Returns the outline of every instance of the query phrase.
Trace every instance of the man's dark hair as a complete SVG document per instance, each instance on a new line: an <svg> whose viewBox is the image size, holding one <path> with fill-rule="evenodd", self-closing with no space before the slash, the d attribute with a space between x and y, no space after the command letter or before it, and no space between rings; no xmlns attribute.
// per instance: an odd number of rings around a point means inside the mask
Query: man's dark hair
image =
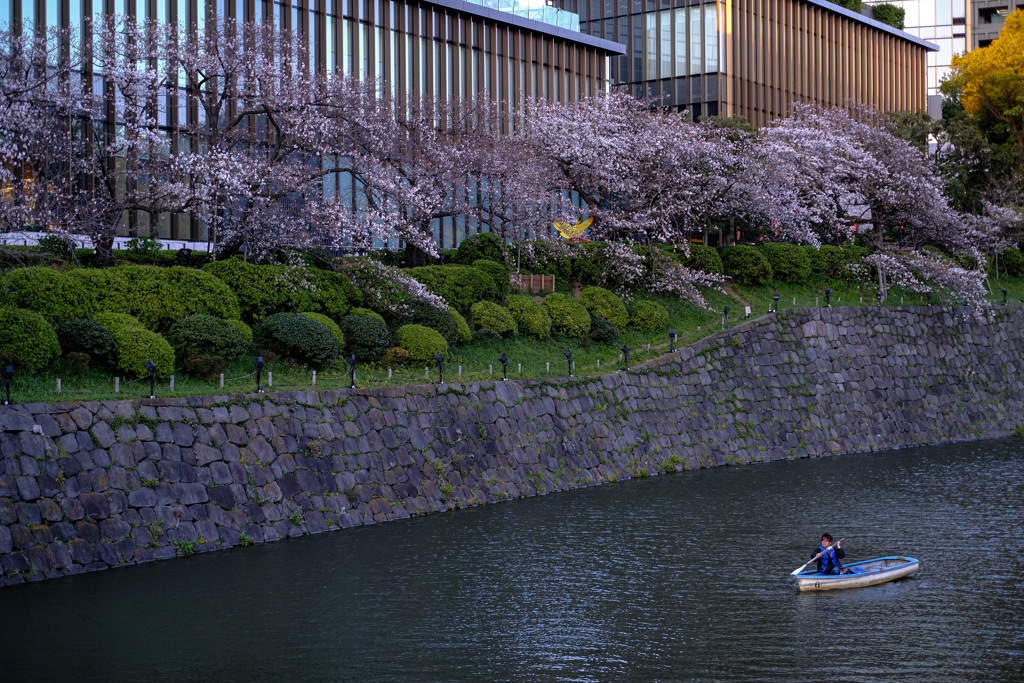
<svg viewBox="0 0 1024 683"><path fill-rule="evenodd" d="M833 541L833 537L829 534L828 533L824 533L821 537L823 540L827 539L830 543Z"/></svg>

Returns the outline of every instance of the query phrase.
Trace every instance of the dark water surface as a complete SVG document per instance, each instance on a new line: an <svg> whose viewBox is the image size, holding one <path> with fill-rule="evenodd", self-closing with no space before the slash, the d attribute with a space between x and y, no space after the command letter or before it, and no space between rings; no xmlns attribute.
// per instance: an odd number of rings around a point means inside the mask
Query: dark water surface
<svg viewBox="0 0 1024 683"><path fill-rule="evenodd" d="M1024 681L1024 439L996 441L706 471L646 479L480 508L0 590L0 682L28 680L530 681L825 680L892 681ZM819 594L798 594L788 574L809 556L823 530L844 538L848 562L888 554L917 556L923 567L914 577L883 586Z"/></svg>

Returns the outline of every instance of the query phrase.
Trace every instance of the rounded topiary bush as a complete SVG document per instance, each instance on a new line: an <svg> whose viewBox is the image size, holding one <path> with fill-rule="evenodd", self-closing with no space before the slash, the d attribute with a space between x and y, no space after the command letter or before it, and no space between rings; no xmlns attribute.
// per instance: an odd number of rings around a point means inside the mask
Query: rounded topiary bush
<svg viewBox="0 0 1024 683"><path fill-rule="evenodd" d="M502 264L493 261L482 259L478 259L471 264L473 268L481 270L491 276L494 281L499 293L499 301L503 300L509 293L511 286L510 274L508 268Z"/></svg>
<svg viewBox="0 0 1024 683"><path fill-rule="evenodd" d="M774 279L789 283L804 283L810 275L812 270L811 262L805 250L795 244L779 243L766 243L761 246L760 250L767 260L771 267Z"/></svg>
<svg viewBox="0 0 1024 683"><path fill-rule="evenodd" d="M126 313L112 313L107 312L103 313L98 313L93 316L93 319L114 334L117 330L129 327L145 327L140 320Z"/></svg>
<svg viewBox="0 0 1024 683"><path fill-rule="evenodd" d="M167 335L168 340L175 352L177 358L182 359L194 356L208 356L219 357L229 361L237 359L247 351L249 344L239 329L227 321L206 315L194 315L180 319L172 325Z"/></svg>
<svg viewBox="0 0 1024 683"><path fill-rule="evenodd" d="M17 366L31 370L39 370L45 368L60 355L61 351L56 332L42 315L32 311L3 306L0 310L0 355Z"/></svg>
<svg viewBox="0 0 1024 683"><path fill-rule="evenodd" d="M505 337L515 336L518 332L517 324L508 310L492 302L484 302L475 303L471 308L471 312L474 328L489 329Z"/></svg>
<svg viewBox="0 0 1024 683"><path fill-rule="evenodd" d="M474 303L484 300L499 301L499 293L493 278L487 273L469 266L452 265L450 266L427 266L409 269L408 273L427 288L431 292L441 297L462 314L467 314Z"/></svg>
<svg viewBox="0 0 1024 683"><path fill-rule="evenodd" d="M631 307L629 324L633 329L643 332L663 332L668 324L668 312L665 307L656 302L640 300L633 303Z"/></svg>
<svg viewBox="0 0 1024 683"><path fill-rule="evenodd" d="M683 265L694 270L698 270L706 273L720 275L724 274L724 266L721 257L716 249L704 245L692 244L689 246L690 252L689 257L680 260Z"/></svg>
<svg viewBox="0 0 1024 683"><path fill-rule="evenodd" d="M450 345L460 343L460 336L458 322L452 314L453 308L440 309L421 299L411 299L396 307L392 317L390 328L396 330L404 325L415 324L426 326L439 332Z"/></svg>
<svg viewBox="0 0 1024 683"><path fill-rule="evenodd" d="M141 326L135 327L128 326L112 330L113 334L117 368L134 377L147 377L149 374L145 367L145 363L151 360L155 363L158 377L167 377L174 372L175 354L168 341L162 336Z"/></svg>
<svg viewBox="0 0 1024 683"><path fill-rule="evenodd" d="M581 289L580 302L585 306L592 317L600 317L618 327L624 327L628 322L629 317L625 306L620 298L612 292L600 287L592 286Z"/></svg>
<svg viewBox="0 0 1024 683"><path fill-rule="evenodd" d="M242 335L245 340L247 345L251 345L253 338L253 333L251 327L242 321L230 319L226 321L238 330Z"/></svg>
<svg viewBox="0 0 1024 683"><path fill-rule="evenodd" d="M397 346L409 352L410 361L420 363L429 363L433 361L436 354L446 355L448 349L448 345L444 338L436 331L430 328L419 325L405 325L397 330L395 335Z"/></svg>
<svg viewBox="0 0 1024 683"><path fill-rule="evenodd" d="M502 264L508 263L507 251L503 240L497 235L493 233L478 233L465 238L459 245L454 255L454 263L469 265L478 260L486 260Z"/></svg>
<svg viewBox="0 0 1024 683"><path fill-rule="evenodd" d="M553 293L544 298L544 305L551 319L553 330L568 337L579 339L586 337L590 329L591 320L590 315L585 306L578 301L560 293Z"/></svg>
<svg viewBox="0 0 1024 683"><path fill-rule="evenodd" d="M528 296L520 295L512 295L507 298L506 306L517 326L519 333L542 339L551 335L552 320L545 307Z"/></svg>
<svg viewBox="0 0 1024 683"><path fill-rule="evenodd" d="M383 316L376 312L367 308L355 307L349 310L348 315L365 316L377 318L379 320L383 323L386 322Z"/></svg>
<svg viewBox="0 0 1024 683"><path fill-rule="evenodd" d="M293 313L278 313L268 317L254 327L254 345L267 348L281 357L289 358L312 367L329 367L335 364L339 351L336 339L324 325L307 317Z"/></svg>
<svg viewBox="0 0 1024 683"><path fill-rule="evenodd" d="M325 315L316 313L305 312L299 314L321 323L331 332L338 344L339 354L345 347L344 335L339 325Z"/></svg>
<svg viewBox="0 0 1024 683"><path fill-rule="evenodd" d="M345 336L345 357L354 354L358 361L374 363L380 361L392 343L392 337L386 325L380 320L374 317L357 315L347 315L342 320L340 326Z"/></svg>
<svg viewBox="0 0 1024 683"><path fill-rule="evenodd" d="M773 277L773 271L766 257L755 248L747 246L732 246L723 249L722 257L725 273L731 277L740 284L753 286L770 284Z"/></svg>
<svg viewBox="0 0 1024 683"><path fill-rule="evenodd" d="M113 350L114 345L112 333L101 324L92 319L76 319L59 323L56 327L56 332L61 349L65 353L75 352L88 354L95 357L107 357Z"/></svg>
<svg viewBox="0 0 1024 683"><path fill-rule="evenodd" d="M1001 265L1005 272L1012 277L1024 277L1024 254L1018 249L1011 247L1003 251L999 256Z"/></svg>
<svg viewBox="0 0 1024 683"><path fill-rule="evenodd" d="M465 318L457 311L453 308L449 308L448 311L456 323L458 334L458 343L466 343L472 340L472 332Z"/></svg>
<svg viewBox="0 0 1024 683"><path fill-rule="evenodd" d="M591 323L591 329L588 338L596 343L611 344L617 343L622 333L619 328L603 318L592 316Z"/></svg>
<svg viewBox="0 0 1024 683"><path fill-rule="evenodd" d="M0 294L0 304L32 311L41 315L48 321L55 324L63 321L90 317L96 311L95 302L90 293L82 283L63 272L43 267L15 268L4 279L0 279L0 289L12 293Z"/></svg>

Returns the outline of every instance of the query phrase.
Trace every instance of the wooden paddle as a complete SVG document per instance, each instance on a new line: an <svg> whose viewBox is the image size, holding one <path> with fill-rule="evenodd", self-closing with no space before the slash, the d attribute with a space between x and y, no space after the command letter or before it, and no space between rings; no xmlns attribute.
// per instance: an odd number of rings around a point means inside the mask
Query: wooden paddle
<svg viewBox="0 0 1024 683"><path fill-rule="evenodd" d="M790 573L794 576L798 574L802 571L809 565L818 559L822 555L819 553L813 557L807 563ZM845 539L841 539L832 546L837 546Z"/></svg>

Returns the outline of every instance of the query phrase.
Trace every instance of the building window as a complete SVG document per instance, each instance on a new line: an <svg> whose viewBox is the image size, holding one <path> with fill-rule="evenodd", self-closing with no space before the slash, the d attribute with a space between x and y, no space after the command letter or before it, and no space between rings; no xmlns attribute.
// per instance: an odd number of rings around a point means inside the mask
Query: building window
<svg viewBox="0 0 1024 683"><path fill-rule="evenodd" d="M704 7L704 18L705 26L704 41L705 59L705 72L709 73L713 73L717 72L719 68L718 61L718 35L717 12L717 5L713 4L706 4Z"/></svg>
<svg viewBox="0 0 1024 683"><path fill-rule="evenodd" d="M702 11L700 6L689 7L690 39L690 75L693 76L702 73L701 45L702 39Z"/></svg>

